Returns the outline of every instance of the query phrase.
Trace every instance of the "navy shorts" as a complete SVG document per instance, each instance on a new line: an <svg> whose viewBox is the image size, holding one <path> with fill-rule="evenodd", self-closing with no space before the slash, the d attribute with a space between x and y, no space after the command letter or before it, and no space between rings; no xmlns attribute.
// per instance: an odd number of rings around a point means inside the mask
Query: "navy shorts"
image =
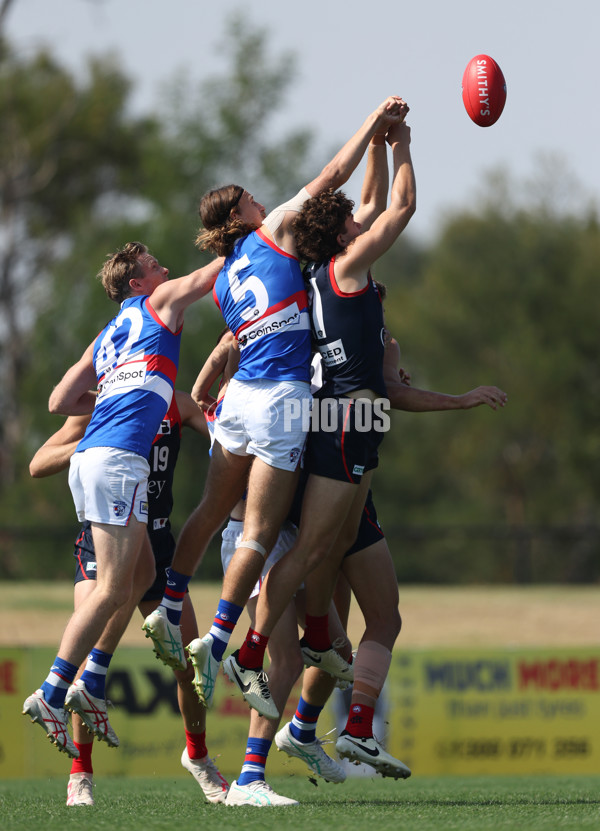
<svg viewBox="0 0 600 831"><path fill-rule="evenodd" d="M156 577L154 583L143 596L142 601L162 600L167 581L166 570L171 564L175 548L175 540L168 527L155 530L149 530L149 534L156 566ZM96 561L90 522L84 522L75 543L74 554L76 565L74 583L96 579Z"/></svg>
<svg viewBox="0 0 600 831"><path fill-rule="evenodd" d="M360 429L364 421L365 407L370 408L371 404L347 398L331 399L315 399L315 403L321 401L319 405L320 429L308 433L304 464L309 473L354 484L360 484L364 473L378 467L378 448L385 434L373 426L367 430ZM327 425L336 427L330 431L322 428L326 419ZM379 420L374 416L374 424Z"/></svg>
<svg viewBox="0 0 600 831"><path fill-rule="evenodd" d="M384 538L384 533L379 523L375 506L373 502L371 489L369 489L362 514L356 539L354 543L344 556L348 557L369 547ZM301 474L299 482L288 518L293 524L299 527L304 492L308 476L304 469Z"/></svg>
<svg viewBox="0 0 600 831"><path fill-rule="evenodd" d="M375 507L372 498L372 491L369 490L363 511L356 540L352 546L343 557L348 557L369 547L384 538L384 533L379 523Z"/></svg>

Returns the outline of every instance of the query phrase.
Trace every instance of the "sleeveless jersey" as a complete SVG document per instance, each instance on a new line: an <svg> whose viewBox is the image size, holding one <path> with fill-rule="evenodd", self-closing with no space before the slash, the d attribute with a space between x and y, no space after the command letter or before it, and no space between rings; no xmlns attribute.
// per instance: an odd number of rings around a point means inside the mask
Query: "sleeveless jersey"
<svg viewBox="0 0 600 831"><path fill-rule="evenodd" d="M150 469L148 480L148 529L151 539L153 533L165 529L170 531L170 522L169 518L173 507L173 483L175 468L180 448L182 426L181 417L174 394L169 408L160 425L148 457Z"/></svg>
<svg viewBox="0 0 600 831"><path fill-rule="evenodd" d="M233 252L226 260L213 288L214 299L221 311L228 326L238 340L240 352L239 366L234 376L239 381L270 379L277 381L310 381L311 338L307 296L300 267L296 258L283 251L259 229L236 242Z"/></svg>
<svg viewBox="0 0 600 831"><path fill-rule="evenodd" d="M305 277L310 284L311 320L316 344L322 360L323 384L317 397L334 397L346 395L354 390L369 389L383 397L387 396L383 375L384 333L383 309L379 293L369 273L367 286L357 292L345 293L340 290L335 280L332 260L325 263L308 265L305 270Z"/></svg>
<svg viewBox="0 0 600 831"><path fill-rule="evenodd" d="M160 320L152 308L149 296L136 296L123 301L119 314L101 331L94 344L93 359L98 381L98 394L92 418L76 452L81 452L87 448L104 446L130 451L147 458L153 441L171 401L178 367L181 333L181 328L174 334Z"/></svg>

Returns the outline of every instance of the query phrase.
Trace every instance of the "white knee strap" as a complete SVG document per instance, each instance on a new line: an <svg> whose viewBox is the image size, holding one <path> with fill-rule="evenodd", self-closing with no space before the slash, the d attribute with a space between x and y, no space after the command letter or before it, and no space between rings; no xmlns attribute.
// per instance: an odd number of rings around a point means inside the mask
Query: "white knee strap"
<svg viewBox="0 0 600 831"><path fill-rule="evenodd" d="M238 547L242 547L251 549L257 551L263 558L267 558L267 551L260 543L255 540L242 540Z"/></svg>

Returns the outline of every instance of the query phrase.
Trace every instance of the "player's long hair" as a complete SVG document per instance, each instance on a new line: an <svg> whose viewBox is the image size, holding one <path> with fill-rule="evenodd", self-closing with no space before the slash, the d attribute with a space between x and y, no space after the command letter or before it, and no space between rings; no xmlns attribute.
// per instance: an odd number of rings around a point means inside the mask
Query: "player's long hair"
<svg viewBox="0 0 600 831"><path fill-rule="evenodd" d="M131 294L130 279L141 278L143 270L139 262L139 257L149 252L147 246L139 242L129 242L123 248L112 254L108 254L105 263L97 276L100 280L109 298L119 304Z"/></svg>
<svg viewBox="0 0 600 831"><path fill-rule="evenodd" d="M199 231L196 240L196 246L202 250L208 250L219 256L227 256L232 252L235 242L240 238L255 230L257 226L252 226L242 222L237 214L237 207L244 192L244 188L232 184L210 191L202 197L199 207L199 214L204 227Z"/></svg>
<svg viewBox="0 0 600 831"><path fill-rule="evenodd" d="M344 231L344 226L347 218L353 213L354 203L343 191L330 189L318 195L310 198L304 204L292 224L297 252L300 260L319 263L328 261L334 256L344 250L337 240L337 236Z"/></svg>

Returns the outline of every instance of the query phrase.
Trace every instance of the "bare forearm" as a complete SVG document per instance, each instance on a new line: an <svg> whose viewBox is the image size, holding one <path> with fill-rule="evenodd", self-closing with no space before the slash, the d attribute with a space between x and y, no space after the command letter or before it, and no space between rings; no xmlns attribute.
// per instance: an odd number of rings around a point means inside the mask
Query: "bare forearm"
<svg viewBox="0 0 600 831"><path fill-rule="evenodd" d="M423 390L399 383L394 385L388 384L387 388L388 398L393 409L415 412L426 412L461 409L460 397L432 391Z"/></svg>
<svg viewBox="0 0 600 831"><path fill-rule="evenodd" d="M327 187L337 189L347 182L361 160L377 128L378 120L377 113L372 113L360 129L341 149L323 171L330 183Z"/></svg>
<svg viewBox="0 0 600 831"><path fill-rule="evenodd" d="M493 386L481 386L462 394L454 395L419 389L400 383L390 383L388 380L387 385L388 398L393 409L416 412L447 411L445 410L469 409L486 404L495 410L499 407L504 407L507 401L507 395L500 388Z"/></svg>
<svg viewBox="0 0 600 831"><path fill-rule="evenodd" d="M406 212L410 218L416 209L416 183L410 150L410 143L397 142L393 144L394 176L391 195L391 205L397 209Z"/></svg>
<svg viewBox="0 0 600 831"><path fill-rule="evenodd" d="M317 178L306 187L312 197L330 188L336 189L342 186L350 177L358 165L375 133L384 131L393 123L403 117L401 99L396 96L390 96L379 108L369 115L357 132L347 141Z"/></svg>
<svg viewBox="0 0 600 831"><path fill-rule="evenodd" d="M30 462L29 469L30 475L34 478L43 478L57 473L69 467L70 459L76 448L79 440L61 445L44 445L39 449Z"/></svg>
<svg viewBox="0 0 600 831"><path fill-rule="evenodd" d="M215 348L200 371L192 389L191 395L195 402L198 404L210 398L214 402L214 398L210 395L210 390L215 382L221 375L226 367L229 349L229 342L225 343L219 343Z"/></svg>
<svg viewBox="0 0 600 831"><path fill-rule="evenodd" d="M362 188L360 205L355 217L357 222L361 224L363 231L368 230L374 219L382 213L386 207L389 184L389 172L385 137L376 135L369 146L366 170Z"/></svg>

